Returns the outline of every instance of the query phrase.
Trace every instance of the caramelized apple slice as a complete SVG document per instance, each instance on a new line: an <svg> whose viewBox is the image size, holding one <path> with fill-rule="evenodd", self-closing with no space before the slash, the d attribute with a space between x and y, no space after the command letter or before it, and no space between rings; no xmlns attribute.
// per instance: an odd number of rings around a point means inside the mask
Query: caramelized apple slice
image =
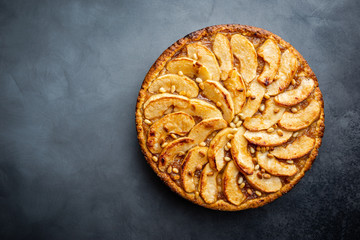
<svg viewBox="0 0 360 240"><path fill-rule="evenodd" d="M193 127L195 123L194 119L188 114L181 112L177 112L166 115L162 118L154 123L150 128L148 135L147 141L147 145L149 149L152 153L160 153L162 149L161 145L169 135L173 133L182 136L186 135Z"/></svg>
<svg viewBox="0 0 360 240"><path fill-rule="evenodd" d="M224 34L218 33L215 37L213 44L213 50L217 58L220 65L221 75L221 80L225 80L229 77L229 73L233 68L233 56L231 52L231 50L230 43L228 39Z"/></svg>
<svg viewBox="0 0 360 240"><path fill-rule="evenodd" d="M263 130L264 131L259 131L255 132L247 131L244 133L244 137L250 142L256 145L263 146L269 146L269 147L273 146L277 146L283 144L289 140L292 135L292 132L281 130L282 136L279 135L277 131L271 132L273 133L268 133L267 131Z"/></svg>
<svg viewBox="0 0 360 240"><path fill-rule="evenodd" d="M149 92L154 93L159 93L160 88L162 88L167 92L172 92L172 87L174 91L174 92L181 93L179 92L184 92L187 96L193 98L197 96L199 91L197 84L194 81L187 77L174 74L167 74L159 77L152 82L149 88Z"/></svg>
<svg viewBox="0 0 360 240"><path fill-rule="evenodd" d="M270 39L267 39L260 47L257 52L259 56L260 56L264 59L265 63L264 67L262 72L258 78L258 81L267 86L272 83L273 80L278 70L280 64L281 52L277 44L274 40Z"/></svg>
<svg viewBox="0 0 360 240"><path fill-rule="evenodd" d="M196 147L190 150L189 150L183 162L182 166L181 177L181 181L185 191L189 193L194 192L198 183L198 180L196 176L194 176L196 170L201 170L206 163L208 162L207 157L207 151L208 151L207 147Z"/></svg>
<svg viewBox="0 0 360 240"><path fill-rule="evenodd" d="M163 93L164 94L159 94L151 96L143 105L145 118L150 119L152 119L163 116L166 111L172 106L184 109L188 107L190 102L188 98L178 95Z"/></svg>
<svg viewBox="0 0 360 240"><path fill-rule="evenodd" d="M256 72L258 64L257 59L257 54L253 44L245 37L239 34L236 34L231 37L231 41L230 42L233 53L235 56L240 62L240 73L245 81L246 83L250 83L256 76Z"/></svg>
<svg viewBox="0 0 360 240"><path fill-rule="evenodd" d="M218 170L216 171L221 171L225 164L226 163L224 159L225 155L225 151L224 147L229 141L228 135L231 134L232 130L231 128L226 128L217 133L217 134L211 141L209 147L208 153L208 157L211 168Z"/></svg>
<svg viewBox="0 0 360 240"><path fill-rule="evenodd" d="M202 118L203 120L211 118L222 118L222 113L214 106L202 100L196 99L190 99L190 103L186 108L176 107L175 106L174 111L182 111L194 116Z"/></svg>
<svg viewBox="0 0 360 240"><path fill-rule="evenodd" d="M184 57L179 57L181 58L176 58L167 63L167 70L171 73L178 74L180 71L185 75L191 78L199 77L200 78L205 80L210 79L211 79L211 74L207 68L202 64L201 63L190 58Z"/></svg>
<svg viewBox="0 0 360 240"><path fill-rule="evenodd" d="M185 153L190 149L196 145L195 141L191 138L185 137L174 140L167 145L166 145L162 151L159 157L159 170L164 172L171 163L174 162L175 158L181 153Z"/></svg>
<svg viewBox="0 0 360 240"><path fill-rule="evenodd" d="M271 153L276 157L282 159L296 159L304 156L310 152L314 147L315 141L315 139L309 137L304 135L303 135L299 137L293 142L285 147L276 147Z"/></svg>
<svg viewBox="0 0 360 240"><path fill-rule="evenodd" d="M218 118L215 118L211 119L207 119L202 121L195 125L189 133L188 137L192 139L194 139L195 143L198 144L205 141L208 136L213 132L224 128L227 126L227 122L223 119Z"/></svg>
<svg viewBox="0 0 360 240"><path fill-rule="evenodd" d="M241 190L238 185L237 180L239 173L239 171L233 161L230 161L227 165L224 171L223 176L223 184L224 194L227 200L231 203L235 205L238 205L243 202L246 198L246 197Z"/></svg>
<svg viewBox="0 0 360 240"><path fill-rule="evenodd" d="M295 55L289 50L287 50L281 55L280 66L278 72L274 79L274 82L267 87L267 91L266 91L270 96L274 96L282 92L288 87L292 80L297 70L299 64L297 59Z"/></svg>
<svg viewBox="0 0 360 240"><path fill-rule="evenodd" d="M257 112L261 104L263 97L265 93L265 87L257 81L253 81L250 85L248 91L250 95L247 99L247 101L242 110L243 119L250 118Z"/></svg>
<svg viewBox="0 0 360 240"><path fill-rule="evenodd" d="M313 99L306 108L299 110L297 113L285 112L279 122L279 125L283 128L288 130L295 131L305 128L312 124L315 120L317 120L320 114L321 108L320 103L315 99Z"/></svg>
<svg viewBox="0 0 360 240"><path fill-rule="evenodd" d="M223 82L225 87L229 92L232 98L234 105L234 113L236 114L240 113L243 106L246 100L246 88L244 83L241 77L238 73L236 69L232 69L234 70L229 71L229 78L225 81Z"/></svg>
<svg viewBox="0 0 360 240"><path fill-rule="evenodd" d="M212 101L217 104L217 105L221 110L224 118L227 122L231 122L234 116L234 106L230 93L218 82L209 80L204 82L204 88L203 93L206 97Z"/></svg>
<svg viewBox="0 0 360 240"><path fill-rule="evenodd" d="M309 78L302 78L300 85L295 89L287 91L276 96L275 99L276 102L284 106L293 106L301 102L307 98L308 98L310 94L311 94L315 87L315 81Z"/></svg>
<svg viewBox="0 0 360 240"><path fill-rule="evenodd" d="M217 192L218 194L216 178L218 173L211 169L209 164L207 164L203 170L201 174L200 181L200 195L207 204L210 204L216 202L217 198Z"/></svg>
<svg viewBox="0 0 360 240"><path fill-rule="evenodd" d="M241 126L236 133L231 141L232 148L231 149L231 153L234 160L239 169L243 171L244 173L248 174L252 174L254 170L254 165L252 161L252 158L249 152L247 147L249 142L245 139L244 134L246 130L245 128Z"/></svg>
<svg viewBox="0 0 360 240"><path fill-rule="evenodd" d="M276 105L273 98L269 98L265 103L265 109L262 114L257 115L252 118L249 118L244 121L244 127L245 127L249 130L253 131L257 131L267 129L269 128L279 121L282 117L285 111L285 108Z"/></svg>
<svg viewBox="0 0 360 240"><path fill-rule="evenodd" d="M273 157L269 158L267 152L263 153L261 152L257 152L257 158L259 166L264 169L272 175L277 176L292 176L296 174L297 173L297 169L295 165L291 164L287 164L279 161L274 158L276 157Z"/></svg>
<svg viewBox="0 0 360 240"><path fill-rule="evenodd" d="M275 176L271 176L271 177L267 179L265 178L261 178L261 180L258 176L259 170L257 170L251 175L245 175L245 177L250 185L251 185L255 188L261 191L268 193L276 192L280 190L282 186L282 184L280 178Z"/></svg>
<svg viewBox="0 0 360 240"><path fill-rule="evenodd" d="M187 51L188 57L193 58L195 54L197 58L196 60L202 64L208 69L211 76L210 78L204 79L205 80L211 79L217 81L221 80L220 79L220 69L217 61L214 55L211 50L210 50L205 46L198 42L187 45Z"/></svg>

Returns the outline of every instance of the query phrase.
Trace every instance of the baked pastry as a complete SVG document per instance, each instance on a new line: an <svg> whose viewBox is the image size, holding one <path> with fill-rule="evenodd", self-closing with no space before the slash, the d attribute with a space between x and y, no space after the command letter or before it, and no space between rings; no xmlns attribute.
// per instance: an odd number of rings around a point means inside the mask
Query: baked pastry
<svg viewBox="0 0 360 240"><path fill-rule="evenodd" d="M259 207L274 200L291 189L311 166L318 153L324 129L323 101L316 76L302 56L289 44L276 35L260 28L241 25L218 25L205 28L189 34L172 45L157 59L146 76L139 94L136 109L136 121L139 143L147 161L160 178L174 191L185 198L197 204L212 209L232 211Z"/></svg>

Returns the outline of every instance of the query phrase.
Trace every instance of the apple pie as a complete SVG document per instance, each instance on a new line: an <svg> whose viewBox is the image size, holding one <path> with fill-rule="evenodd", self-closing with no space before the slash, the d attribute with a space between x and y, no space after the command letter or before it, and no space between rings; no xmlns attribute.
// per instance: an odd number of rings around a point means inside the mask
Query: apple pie
<svg viewBox="0 0 360 240"><path fill-rule="evenodd" d="M139 143L147 161L159 177L175 192L194 203L211 209L231 211L263 206L286 193L302 178L317 156L324 130L324 118L323 101L316 76L300 53L277 35L259 28L241 25L218 25L205 28L189 34L172 45L157 59L146 76L138 97L136 109L136 123Z"/></svg>

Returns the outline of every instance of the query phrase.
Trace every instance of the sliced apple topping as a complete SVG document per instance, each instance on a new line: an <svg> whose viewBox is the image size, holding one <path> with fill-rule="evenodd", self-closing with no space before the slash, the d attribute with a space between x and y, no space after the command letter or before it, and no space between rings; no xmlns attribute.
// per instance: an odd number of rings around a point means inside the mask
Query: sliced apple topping
<svg viewBox="0 0 360 240"><path fill-rule="evenodd" d="M224 158L225 156L225 149L224 149L226 145L229 141L228 135L232 133L233 128L226 128L217 133L217 134L211 141L209 147L208 153L208 157L211 168L218 170L216 171L221 171L223 167L224 167L226 162Z"/></svg>
<svg viewBox="0 0 360 240"><path fill-rule="evenodd" d="M188 108L190 102L188 98L183 96L166 93L162 93L164 94L159 94L151 96L143 105L145 118L150 119L152 119L163 116L168 109L173 106L179 108L183 109Z"/></svg>
<svg viewBox="0 0 360 240"><path fill-rule="evenodd" d="M276 42L275 41L271 39L267 39L260 47L257 52L259 56L263 58L265 62L265 65L262 72L258 78L257 80L266 86L267 86L272 83L273 80L278 70L280 64L281 52Z"/></svg>
<svg viewBox="0 0 360 240"><path fill-rule="evenodd" d="M208 163L207 156L208 147L196 147L190 150L189 150L185 158L184 159L182 166L181 177L181 181L185 191L189 193L194 192L198 183L198 179L194 175L196 170L201 170L206 163Z"/></svg>
<svg viewBox="0 0 360 240"><path fill-rule="evenodd" d="M274 79L274 82L267 87L267 92L270 96L274 96L284 91L290 84L296 72L299 65L298 61L295 55L288 49L281 55L280 66L278 72Z"/></svg>
<svg viewBox="0 0 360 240"><path fill-rule="evenodd" d="M273 98L269 98L265 103L265 109L262 114L256 115L254 117L246 119L244 122L244 127L245 127L249 130L254 131L258 131L266 129L268 129L279 121L282 117L286 109L282 107L275 104L275 102Z"/></svg>
<svg viewBox="0 0 360 240"><path fill-rule="evenodd" d="M231 122L234 116L234 104L233 102L230 93L218 82L209 80L204 82L204 87L203 94L209 99L215 103L221 110L224 118L227 122Z"/></svg>
<svg viewBox="0 0 360 240"><path fill-rule="evenodd" d="M224 34L218 33L215 37L213 44L213 50L218 60L220 65L221 75L221 80L225 80L229 77L229 73L233 68L233 54L232 56L231 50L230 43L228 39Z"/></svg>
<svg viewBox="0 0 360 240"><path fill-rule="evenodd" d="M237 182L238 174L239 176L239 171L233 161L230 161L227 165L224 171L223 176L223 184L224 194L227 200L231 203L235 205L238 205L243 202L246 198L244 194L241 190Z"/></svg>
<svg viewBox="0 0 360 240"><path fill-rule="evenodd" d="M151 84L149 88L149 92L154 93L159 93L161 88L163 88L163 91L172 93L175 92L180 93L184 93L189 97L193 98L197 96L199 91L199 89L197 85L194 81L187 77L183 75L182 76L175 74L167 74L159 77L154 80Z"/></svg>
<svg viewBox="0 0 360 240"><path fill-rule="evenodd" d="M239 34L234 34L231 38L230 44L234 55L240 62L240 73L245 81L246 83L250 83L256 76L256 72L258 64L257 59L257 54L253 44L245 37Z"/></svg>
<svg viewBox="0 0 360 240"><path fill-rule="evenodd" d="M199 77L200 78L205 80L210 79L211 79L211 74L207 68L202 64L201 63L190 58L184 57L180 57L174 59L167 63L167 69L170 73L177 74L181 71L183 74L191 78Z"/></svg>
<svg viewBox="0 0 360 240"><path fill-rule="evenodd" d="M278 130L271 133L268 132L264 130L255 132L247 131L244 133L244 137L250 142L256 145L263 146L267 147L276 146L283 144L289 140L292 135L292 132L282 130Z"/></svg>
<svg viewBox="0 0 360 240"><path fill-rule="evenodd" d="M295 165L291 164L287 164L277 160L274 156L269 157L269 153L267 152L261 153L263 152L257 152L257 158L259 166L268 172L272 175L277 176L292 176L296 174L297 172L297 168Z"/></svg>
<svg viewBox="0 0 360 240"><path fill-rule="evenodd" d="M260 190L261 191L268 193L276 192L280 190L282 186L282 184L280 178L276 176L270 176L270 178L263 178L265 177L259 178L259 176L257 175L261 174L260 170L256 170L253 175L245 175L245 177L250 185L251 185L255 188Z"/></svg>
<svg viewBox="0 0 360 240"><path fill-rule="evenodd" d="M216 179L218 173L211 169L209 164L207 164L204 168L201 174L200 181L200 195L206 203L210 204L216 202L217 198L217 194L218 192Z"/></svg>
<svg viewBox="0 0 360 240"><path fill-rule="evenodd" d="M223 82L225 87L229 92L232 98L234 105L234 113L237 114L241 112L242 108L243 107L246 100L246 88L244 83L241 77L235 68L234 70L229 71L229 78Z"/></svg>
<svg viewBox="0 0 360 240"><path fill-rule="evenodd" d="M307 127L313 123L319 117L321 109L320 103L315 99L312 99L307 107L298 111L297 113L285 112L280 121L279 120L279 125L283 128L288 130L295 131L306 128Z"/></svg>
<svg viewBox="0 0 360 240"><path fill-rule="evenodd" d="M236 164L240 170L247 174L252 174L254 170L254 165L252 161L252 157L248 151L248 141L245 139L244 134L246 130L245 128L241 126L235 134L231 142L232 147L231 148L231 154Z"/></svg>
<svg viewBox="0 0 360 240"><path fill-rule="evenodd" d="M315 141L315 139L309 137L304 135L298 137L295 141L285 147L276 147L271 153L276 157L282 159L296 159L304 156L310 152L314 147Z"/></svg>
<svg viewBox="0 0 360 240"><path fill-rule="evenodd" d="M211 77L206 79L202 79L205 80L211 79L219 82L220 78L220 69L217 61L215 56L214 55L211 50L210 50L205 46L198 42L187 45L187 51L188 57L193 58L194 55L198 56L197 57L197 61L204 65L209 71Z"/></svg>
<svg viewBox="0 0 360 240"><path fill-rule="evenodd" d="M265 87L257 81L253 81L250 85L247 93L249 96L247 99L247 101L244 106L241 113L243 119L250 118L257 112L261 104L263 97L265 93Z"/></svg>
<svg viewBox="0 0 360 240"><path fill-rule="evenodd" d="M176 107L175 106L174 111L182 111L187 113L193 116L199 117L203 119L216 118L222 118L222 114L221 111L214 106L202 100L196 99L190 99L190 104L185 108L180 107Z"/></svg>
<svg viewBox="0 0 360 240"><path fill-rule="evenodd" d="M171 142L167 145L164 148L161 153L159 157L159 163L158 168L159 166L160 171L164 172L172 162L174 162L176 157L181 153L185 153L190 149L196 145L194 139L186 137L182 137L184 138L179 138Z"/></svg>
<svg viewBox="0 0 360 240"><path fill-rule="evenodd" d="M224 128L227 126L227 122L224 119L220 118L215 118L211 119L207 119L200 122L194 126L190 132L189 131L188 137L194 140L196 144L198 144L205 141L208 136L213 132Z"/></svg>
<svg viewBox="0 0 360 240"><path fill-rule="evenodd" d="M286 106L293 106L301 102L307 98L308 98L310 94L311 94L315 87L315 83L313 79L307 78L302 78L300 85L295 89L287 91L278 95L275 97L275 101L279 104Z"/></svg>
<svg viewBox="0 0 360 240"><path fill-rule="evenodd" d="M194 119L189 114L181 112L177 112L166 115L162 118L154 123L150 128L148 135L147 141L147 145L149 149L152 153L160 153L162 149L161 145L170 134L176 134L182 136L186 135L193 127L195 123Z"/></svg>

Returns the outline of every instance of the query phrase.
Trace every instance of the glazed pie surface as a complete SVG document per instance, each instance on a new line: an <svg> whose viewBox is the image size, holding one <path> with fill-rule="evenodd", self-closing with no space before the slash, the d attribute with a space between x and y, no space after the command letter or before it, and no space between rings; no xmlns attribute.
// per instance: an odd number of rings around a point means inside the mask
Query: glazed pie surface
<svg viewBox="0 0 360 240"><path fill-rule="evenodd" d="M276 35L260 28L241 25L217 25L196 31L179 40L166 50L156 61L146 76L139 94L136 110L136 120L139 143L147 161L160 178L174 191L192 202L211 209L234 211L258 207L272 201L288 191L303 177L317 155L324 129L323 101L316 76L302 56L289 44Z"/></svg>

